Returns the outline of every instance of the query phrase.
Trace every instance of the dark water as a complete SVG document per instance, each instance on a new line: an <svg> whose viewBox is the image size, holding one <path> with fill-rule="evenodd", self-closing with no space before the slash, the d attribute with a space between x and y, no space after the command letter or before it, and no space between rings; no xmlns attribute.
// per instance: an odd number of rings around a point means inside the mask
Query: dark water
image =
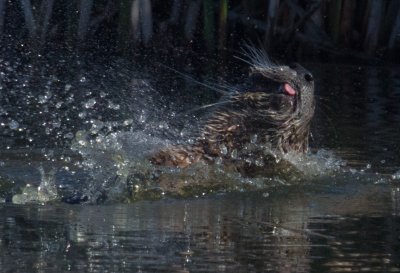
<svg viewBox="0 0 400 273"><path fill-rule="evenodd" d="M378 185L346 185L333 189L282 189L261 193L230 194L197 199L158 201L154 202L144 201L129 205L89 206L68 206L62 205L28 206L4 205L1 209L1 257L0 264L3 272L199 272L342 272L351 270L357 272L397 272L399 268L399 189Z"/></svg>
<svg viewBox="0 0 400 273"><path fill-rule="evenodd" d="M317 80L318 109L313 126L312 150L317 161L309 161L322 170L328 166L341 166L339 172L329 172L298 185L278 185L250 190L241 190L181 198L169 198L153 201L148 199L131 203L116 200L100 204L89 203L71 206L60 201L59 191L81 187L95 194L97 188L105 188L110 193L114 190L110 178L118 174L124 176L125 165L145 155L147 148L164 144L177 135L172 125L179 110L214 98L191 92L187 97L175 93L173 84L167 89L180 98L170 103L157 99L135 99L133 95L122 93L117 97L115 92L134 86L136 91L150 88L140 75L134 82L127 66L108 66L91 69L80 64L72 76L61 68L50 73L23 66L11 66L3 63L3 67L12 67L2 77L0 120L2 124L0 162L0 272L399 272L400 266L400 67L363 67L327 64L306 64ZM81 136L88 130L96 136L92 142ZM146 109L141 105L152 105L158 111ZM193 90L193 83L188 82L185 88ZM70 89L79 91L71 98ZM142 133L148 138L145 142Z"/></svg>

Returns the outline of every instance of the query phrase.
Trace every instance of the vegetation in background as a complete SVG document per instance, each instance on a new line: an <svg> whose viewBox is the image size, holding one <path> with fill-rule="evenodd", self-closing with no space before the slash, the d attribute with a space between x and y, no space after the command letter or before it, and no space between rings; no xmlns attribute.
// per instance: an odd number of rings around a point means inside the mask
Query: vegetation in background
<svg viewBox="0 0 400 273"><path fill-rule="evenodd" d="M256 44L260 43L272 53L299 58L305 57L326 60L351 57L357 59L383 58L394 60L399 57L400 41L400 0L272 0L266 1L254 0L86 0L0 0L0 34L2 46L25 43L30 49L41 50L53 45L83 49L104 48L125 54L134 54L143 48L166 51L174 49L214 52L235 51L243 41L252 41Z"/></svg>

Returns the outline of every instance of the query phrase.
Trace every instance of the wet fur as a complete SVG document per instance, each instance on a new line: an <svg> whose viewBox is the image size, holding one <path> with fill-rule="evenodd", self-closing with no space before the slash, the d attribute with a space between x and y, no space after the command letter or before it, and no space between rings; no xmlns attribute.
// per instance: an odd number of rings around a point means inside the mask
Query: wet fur
<svg viewBox="0 0 400 273"><path fill-rule="evenodd" d="M279 65L272 63L264 52L247 46L244 61L250 65L250 82L243 92L236 91L224 98L199 127L200 129L195 139L195 144L169 147L158 152L150 159L153 164L168 166L174 166L183 168L200 161L213 162L217 158L223 159L227 162L239 162L241 158L252 156L257 157L261 156L266 164L278 155L282 155L289 152L295 152L302 153L307 151L310 127L310 122L314 113L314 86L312 76L309 72L299 65L292 67ZM277 85L282 86L286 83L290 84L297 92L296 96L291 97L277 89Z"/></svg>

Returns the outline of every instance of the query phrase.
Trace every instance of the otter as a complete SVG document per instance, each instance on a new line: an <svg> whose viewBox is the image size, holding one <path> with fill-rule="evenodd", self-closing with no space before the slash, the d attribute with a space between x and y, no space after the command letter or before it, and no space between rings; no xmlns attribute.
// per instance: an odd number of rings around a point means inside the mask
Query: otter
<svg viewBox="0 0 400 273"><path fill-rule="evenodd" d="M256 165L248 158L255 157L262 160L255 164L267 169L271 161L279 162L275 159L288 153L304 153L308 151L310 131L310 124L315 110L314 89L314 81L313 76L307 69L296 63L287 66L272 63L264 51L249 47L246 53L247 59L241 59L250 65L250 75L248 83L241 90L237 90L223 98L217 105L220 105L200 124L200 129L194 139L194 143L189 145L179 145L165 148L153 155L150 160L153 164L174 167L185 168L197 162L214 162L222 159L226 164L234 162L242 172L245 168L247 173L254 171L249 169L249 165Z"/></svg>

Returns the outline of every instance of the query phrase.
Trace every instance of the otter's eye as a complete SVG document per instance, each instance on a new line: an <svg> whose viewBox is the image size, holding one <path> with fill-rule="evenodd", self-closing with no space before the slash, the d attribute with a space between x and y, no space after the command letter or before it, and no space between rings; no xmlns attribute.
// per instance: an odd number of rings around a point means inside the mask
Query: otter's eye
<svg viewBox="0 0 400 273"><path fill-rule="evenodd" d="M308 74L305 74L304 77L305 80L309 82L313 81L313 79L312 75Z"/></svg>

